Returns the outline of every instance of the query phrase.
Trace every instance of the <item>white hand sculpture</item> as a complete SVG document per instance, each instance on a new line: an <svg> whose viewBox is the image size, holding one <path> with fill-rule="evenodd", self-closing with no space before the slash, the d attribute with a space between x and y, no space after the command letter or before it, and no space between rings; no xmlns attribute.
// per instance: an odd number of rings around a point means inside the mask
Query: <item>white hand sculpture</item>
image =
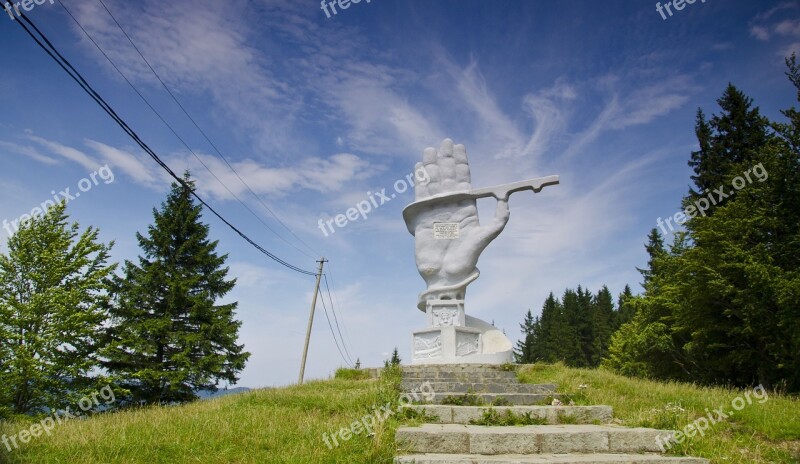
<svg viewBox="0 0 800 464"><path fill-rule="evenodd" d="M429 288L419 297L418 308L424 311L427 299L464 299L466 286L480 275L476 266L479 256L489 243L501 233L510 218L507 200L510 192L504 192L499 196L494 219L485 226L480 226L475 196L470 194L472 190L470 170L464 145L454 145L452 140L444 139L439 150L430 147L423 152L423 163L417 163L415 172L426 171L428 183L419 182L420 176L416 176L415 189L416 204L426 203L425 207L419 207L405 221L415 237L415 252L417 268ZM434 223L458 223L459 235L457 239L434 239Z"/></svg>

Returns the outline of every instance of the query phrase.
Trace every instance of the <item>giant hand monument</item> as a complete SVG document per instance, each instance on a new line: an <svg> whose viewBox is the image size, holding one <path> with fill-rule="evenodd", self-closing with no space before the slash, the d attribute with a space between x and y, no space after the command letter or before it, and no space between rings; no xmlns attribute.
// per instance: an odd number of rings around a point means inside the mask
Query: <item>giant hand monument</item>
<svg viewBox="0 0 800 464"><path fill-rule="evenodd" d="M425 171L426 176L415 176L415 201L404 209L403 214L408 230L415 238L415 254L417 267L428 288L420 294L417 307L426 313L427 328L413 332L412 364L488 363L499 364L513 361L513 348L511 342L502 332L484 321L466 315L464 306L466 287L481 275L476 265L481 252L502 232L510 217L508 198L514 192L530 190L538 194L545 186L559 184L558 176L550 176L480 189L472 189L469 163L464 145L455 145L451 139L445 139L439 149L427 148L423 154L423 162L417 164L415 172ZM476 199L491 196L497 200L495 216L487 225L480 225Z"/></svg>

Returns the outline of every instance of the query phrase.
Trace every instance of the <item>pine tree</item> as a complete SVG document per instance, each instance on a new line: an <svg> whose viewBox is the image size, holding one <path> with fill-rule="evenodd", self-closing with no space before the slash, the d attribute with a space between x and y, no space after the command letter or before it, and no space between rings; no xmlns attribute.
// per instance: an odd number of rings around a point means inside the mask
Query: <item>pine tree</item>
<svg viewBox="0 0 800 464"><path fill-rule="evenodd" d="M707 122L698 114L697 134L700 150L692 154L693 179L697 188L682 200L686 206L707 190L732 185L737 177L752 176L736 195L715 203L712 214L695 216L686 222L686 233L678 233L668 253L658 251L662 247L651 233L648 249L651 258L648 269L643 270L645 294L629 301L637 308L634 317L615 334L605 364L623 373L744 387L759 383L768 388L781 382L791 391L800 390L800 361L796 354L800 349L800 318L796 310L800 286L800 139L800 115L792 110L783 111L790 124L772 124L774 135L750 99L730 85L719 100L722 113ZM800 71L793 56L787 62L789 79L796 86L800 101Z"/></svg>
<svg viewBox="0 0 800 464"><path fill-rule="evenodd" d="M541 314L537 321L536 331L534 334L531 349L531 355L534 361L554 362L564 359L560 349L563 344L559 344L558 339L562 334L563 331L569 328L565 326L566 320L562 306L551 291L548 297L544 302Z"/></svg>
<svg viewBox="0 0 800 464"><path fill-rule="evenodd" d="M722 206L718 206L713 217L696 217L686 224L695 245L685 254L685 264L678 275L689 306L679 310L679 323L692 329L688 351L697 366L695 372L697 380L706 383L723 381L738 386L761 384L768 388L782 382L791 391L800 391L800 318L796 305L800 294L800 177L800 118L794 108L782 112L789 119L789 123L771 124L776 131L759 150L756 160L740 155L723 181L729 183L736 177L750 170L753 180ZM800 73L793 55L787 62L789 80L794 84L800 101Z"/></svg>
<svg viewBox="0 0 800 464"><path fill-rule="evenodd" d="M594 298L592 302L592 309L593 315L591 356L589 360L590 367L597 367L606 354L614 328L615 314L613 299L608 287L604 285Z"/></svg>
<svg viewBox="0 0 800 464"><path fill-rule="evenodd" d="M635 313L635 306L629 303L633 297L632 292L629 285L626 285L623 291L619 296L617 306L618 310L615 318L614 331L618 330L622 325L632 320Z"/></svg>
<svg viewBox="0 0 800 464"><path fill-rule="evenodd" d="M216 254L217 242L208 241L209 227L201 222L201 206L195 204L190 189L194 186L186 172L183 185L174 184L160 211L153 209L154 224L149 227L147 236L137 233L137 238L143 253L136 264L126 260L123 277L114 278L114 299L110 309L112 324L108 331L109 345L105 352L107 359L104 365L118 380L120 386L130 391L129 401L133 403L167 403L196 400L198 390L216 391L220 381L235 383L249 356L236 341L241 323L233 319L237 303L216 304L217 300L229 293L235 285L235 279L227 280L228 268L223 267L228 256Z"/></svg>
<svg viewBox="0 0 800 464"><path fill-rule="evenodd" d="M753 101L730 83L718 101L722 112L706 121L702 110L698 109L695 130L700 149L692 153L688 163L695 173L692 177L696 188L690 191L687 200L688 204L707 193L727 184L733 167L742 164L752 165L769 139L767 128L769 123L760 113L758 107L753 107ZM719 203L715 201L706 213L710 215L719 205L723 204L725 200Z"/></svg>
<svg viewBox="0 0 800 464"><path fill-rule="evenodd" d="M642 274L644 281L642 285L646 287L651 281L653 276L659 274L658 261L666 255L666 251L663 238L657 228L653 228L648 236L648 242L645 246L645 249L649 256L647 266L645 269L637 268L637 270Z"/></svg>
<svg viewBox="0 0 800 464"><path fill-rule="evenodd" d="M392 366L399 366L401 363L401 359L399 355L399 352L397 347L395 347L392 354L389 364Z"/></svg>
<svg viewBox="0 0 800 464"><path fill-rule="evenodd" d="M551 291L542 305L542 314L538 319L537 331L534 336L531 351L534 361L555 362L562 359L559 350L559 345L556 338L560 336L559 329L563 330L566 321L561 304L556 298Z"/></svg>
<svg viewBox="0 0 800 464"><path fill-rule="evenodd" d="M524 320L520 327L522 334L522 339L517 342L515 353L515 358L517 363L522 364L532 363L536 361L533 355L533 350L535 342L536 332L536 326L538 322L532 315L531 311L529 309Z"/></svg>
<svg viewBox="0 0 800 464"><path fill-rule="evenodd" d="M581 335L584 324L584 320L588 315L582 314L579 296L576 292L570 289L566 289L561 302L555 305L555 310L546 335L548 351L554 356L549 362L562 361L571 366L580 367L585 366Z"/></svg>
<svg viewBox="0 0 800 464"><path fill-rule="evenodd" d="M676 318L679 308L686 303L681 295L677 277L686 249L686 235L683 231L675 234L673 243L668 251L663 248L663 242L655 229L650 235L645 246L649 254L648 267L639 270L645 278L645 295L628 299L625 304L632 306L633 318L612 335L607 354L601 365L623 374L654 378L687 380L691 378L692 365L686 354L685 349L688 339L685 328L677 323Z"/></svg>
<svg viewBox="0 0 800 464"><path fill-rule="evenodd" d="M79 234L77 222L68 227L65 204L61 203L48 209L45 214L23 222L17 233L8 240L8 255L0 254L0 385L0 409L4 406L19 414L41 412L48 408L62 408L72 404L84 394L101 387L99 378L92 378L91 373L98 365L98 351L103 325L106 320L107 280L116 265L106 265L113 242L107 245L97 242L98 230L91 227Z"/></svg>

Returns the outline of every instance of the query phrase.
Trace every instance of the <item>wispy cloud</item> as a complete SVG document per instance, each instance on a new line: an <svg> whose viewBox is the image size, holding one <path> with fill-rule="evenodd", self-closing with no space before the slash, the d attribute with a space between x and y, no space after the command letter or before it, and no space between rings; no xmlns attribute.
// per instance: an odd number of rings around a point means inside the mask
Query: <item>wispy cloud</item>
<svg viewBox="0 0 800 464"><path fill-rule="evenodd" d="M800 6L797 2L784 2L777 6L755 16L750 22L750 32L752 36L761 41L777 40L780 41L779 49L778 53L782 56L788 56L792 54L800 52L800 18L787 18L788 11L792 11L796 13ZM778 19L774 16L779 12L785 12L782 19Z"/></svg>
<svg viewBox="0 0 800 464"><path fill-rule="evenodd" d="M23 145L20 145L16 143L0 141L0 148L15 153L27 156L37 161L50 165L55 165L59 163L57 159L44 155L38 151L35 147Z"/></svg>
<svg viewBox="0 0 800 464"><path fill-rule="evenodd" d="M48 151L52 155L56 155L78 164L89 170L94 170L102 164L83 152L74 148L30 134L26 137Z"/></svg>
<svg viewBox="0 0 800 464"><path fill-rule="evenodd" d="M621 85L616 76L607 76L604 80L607 87L606 94L607 102L603 108L586 127L574 137L564 154L564 158L568 159L583 152L590 143L595 141L604 133L608 131L619 130L634 126L645 125L683 106L689 99L689 92L693 91L694 87L687 76L673 76L670 81L677 84L673 86L649 85L622 92L618 88L630 88L629 84Z"/></svg>
<svg viewBox="0 0 800 464"><path fill-rule="evenodd" d="M250 135L254 144L264 151L294 152L292 123L300 99L288 83L278 78L265 64L263 55L253 45L251 31L243 20L252 8L247 2L204 3L202 7L180 3L151 1L140 3L108 2L109 6L150 63L173 90L185 98L185 94L210 95L227 120L236 122L236 129ZM156 78L98 2L80 2L70 6L84 27L132 82L160 88ZM83 39L88 51L116 77L116 73L77 27L75 31Z"/></svg>
<svg viewBox="0 0 800 464"><path fill-rule="evenodd" d="M380 169L359 157L349 153L337 153L328 158L307 157L293 165L277 168L270 167L251 159L232 162L231 165L256 193L278 196L284 196L302 190L331 193L341 191L346 184L367 179ZM85 143L94 154L89 154L79 149L29 134L29 139L44 148L48 153L59 156L92 170L106 163L130 177L133 182L150 189L161 190L173 180L141 151L114 147L88 138ZM191 153L172 153L162 158L175 172L180 173L188 169L197 180L199 192L212 195L219 200L232 200L235 196L246 197L247 187L220 158L199 152L196 159ZM58 160L38 152L34 147L0 142L0 146L6 146L14 151L28 155L40 162L54 164Z"/></svg>
<svg viewBox="0 0 800 464"><path fill-rule="evenodd" d="M145 187L158 189L163 187L166 180L166 173L157 169L154 163L147 164L141 160L134 154L128 151L113 147L97 141L87 139L85 143L116 170L119 170L130 176L133 181Z"/></svg>

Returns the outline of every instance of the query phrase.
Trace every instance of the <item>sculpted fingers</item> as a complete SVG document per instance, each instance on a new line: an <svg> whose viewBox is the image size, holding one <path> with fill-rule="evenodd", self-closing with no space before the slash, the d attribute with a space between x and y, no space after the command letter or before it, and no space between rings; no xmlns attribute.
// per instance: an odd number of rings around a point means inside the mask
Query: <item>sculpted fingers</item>
<svg viewBox="0 0 800 464"><path fill-rule="evenodd" d="M455 168L456 172L455 178L457 183L456 190L464 190L468 191L471 190L471 176L465 146L461 144L454 146L454 159L456 164Z"/></svg>
<svg viewBox="0 0 800 464"><path fill-rule="evenodd" d="M440 170L442 191L445 192L456 190L457 186L456 175L456 162L454 158L454 145L452 139L444 139L439 150L438 163Z"/></svg>
<svg viewBox="0 0 800 464"><path fill-rule="evenodd" d="M420 200L430 196L429 185L430 181L430 177L425 168L423 163L420 162L415 165L414 175L415 200Z"/></svg>
<svg viewBox="0 0 800 464"><path fill-rule="evenodd" d="M439 158L452 158L454 154L454 143L451 139L447 138L442 141L439 151Z"/></svg>
<svg viewBox="0 0 800 464"><path fill-rule="evenodd" d="M441 180L440 169L437 162L437 151L433 148L426 148L423 153L423 166L428 175L429 181L427 187L429 195L433 195L440 193L441 189L440 180Z"/></svg>
<svg viewBox="0 0 800 464"><path fill-rule="evenodd" d="M468 191L472 190L470 168L464 144L455 145L450 138L443 140L438 150L431 148L424 149L422 166L428 178L427 188L416 188L416 200L441 193L460 191Z"/></svg>
<svg viewBox="0 0 800 464"><path fill-rule="evenodd" d="M437 153L435 148L429 147L424 150L423 155L423 162L426 166L431 164L435 164L437 160Z"/></svg>

